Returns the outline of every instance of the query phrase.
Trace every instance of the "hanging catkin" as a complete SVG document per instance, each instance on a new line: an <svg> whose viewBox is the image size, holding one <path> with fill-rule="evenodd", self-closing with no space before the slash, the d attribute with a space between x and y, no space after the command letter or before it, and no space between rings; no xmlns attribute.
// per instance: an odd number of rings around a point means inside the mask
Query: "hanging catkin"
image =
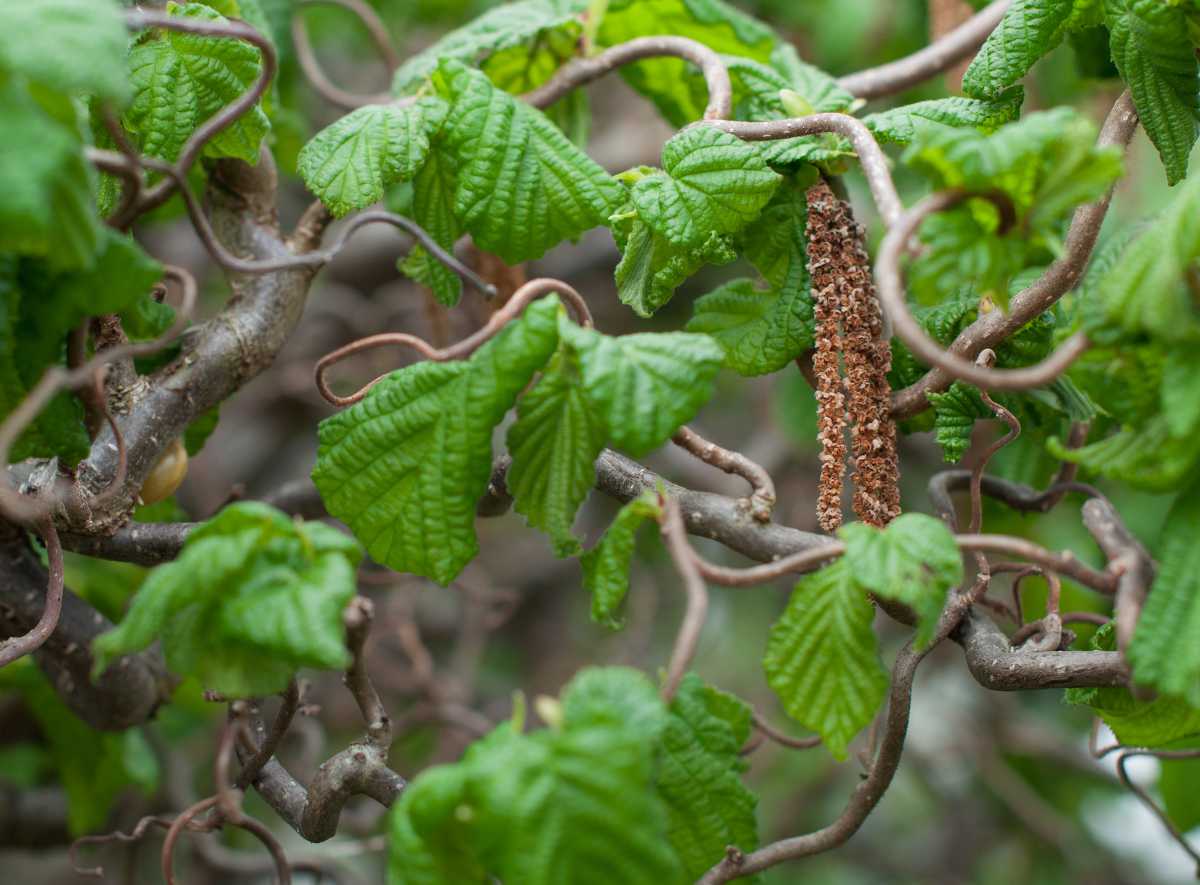
<svg viewBox="0 0 1200 885"><path fill-rule="evenodd" d="M808 252L816 325L814 370L818 385L818 437L822 447L818 513L819 523L828 532L842 525L841 500L847 450L844 434L846 424L850 424L854 474L854 512L862 522L882 527L900 513L895 425L890 416L890 388L886 377L891 365L890 346L881 339L882 323L864 242L864 233L848 209L822 180L808 190Z"/></svg>

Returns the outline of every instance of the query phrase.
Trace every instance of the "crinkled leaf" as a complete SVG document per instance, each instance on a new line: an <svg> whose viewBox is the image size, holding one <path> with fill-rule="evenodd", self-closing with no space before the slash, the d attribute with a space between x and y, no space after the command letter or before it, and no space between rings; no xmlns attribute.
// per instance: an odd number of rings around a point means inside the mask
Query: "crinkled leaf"
<svg viewBox="0 0 1200 885"><path fill-rule="evenodd" d="M1065 25L1072 11L1073 0L1014 0L998 27L991 33L963 76L963 90L969 95L981 98L994 97L1023 77L1038 60L1061 42Z"/></svg>
<svg viewBox="0 0 1200 885"><path fill-rule="evenodd" d="M919 616L915 645L919 649L928 645L950 589L961 583L963 576L962 556L951 532L940 520L921 513L906 513L898 517L882 530L865 524L855 523L843 527L839 533L846 544L845 560L857 584L876 595L902 603L912 609Z"/></svg>
<svg viewBox="0 0 1200 885"><path fill-rule="evenodd" d="M560 332L565 343L577 354L588 398L607 428L609 441L638 458L662 444L682 425L693 418L714 392L714 379L724 360L724 353L718 344L706 335L683 333L645 333L611 337L572 324L564 318L560 322Z"/></svg>
<svg viewBox="0 0 1200 885"><path fill-rule="evenodd" d="M362 554L355 541L321 523L296 521L269 506L245 501L228 507L189 536L178 559L154 570L139 589L121 624L94 640L95 674L103 672L118 656L142 650L160 638L169 670L177 674L197 677L205 687L235 698L280 692L297 667L342 668L348 663L341 613L356 591L355 571Z"/></svg>
<svg viewBox="0 0 1200 885"><path fill-rule="evenodd" d="M1159 569L1143 608L1129 651L1129 659L1137 682L1152 686L1162 693L1182 697L1193 707L1200 708L1200 644L1195 641L1200 632L1200 546L1197 542L1197 528L1200 524L1200 483L1193 481L1179 495L1167 516L1163 533L1156 550Z"/></svg>
<svg viewBox="0 0 1200 885"><path fill-rule="evenodd" d="M435 149L430 154L426 162L413 180L411 215L444 249L451 250L462 231L462 225L455 214L454 202L457 183L452 159ZM462 279L418 244L400 264L399 268L413 279L430 288L439 303L449 307L457 304L462 292Z"/></svg>
<svg viewBox="0 0 1200 885"><path fill-rule="evenodd" d="M434 81L439 93L453 104L442 131L442 142L455 158L458 172L454 211L482 249L493 252L511 264L539 257L555 245L604 223L622 198L619 184L566 138L542 113L493 85L484 74L455 62L443 62Z"/></svg>
<svg viewBox="0 0 1200 885"><path fill-rule="evenodd" d="M736 259L736 254L728 238L714 232L697 247L686 247L675 244L635 217L615 222L612 229L622 255L614 273L620 300L632 308L639 316L649 317L669 301L678 287L706 264L723 265Z"/></svg>
<svg viewBox="0 0 1200 885"><path fill-rule="evenodd" d="M374 386L364 400L320 423L318 459L312 477L330 513L347 524L377 562L399 571L412 572L447 585L478 552L474 523L476 502L486 489L491 470L492 432L537 370L547 362L556 347L557 297L539 300L466 361L449 363L422 362L393 373Z"/></svg>
<svg viewBox="0 0 1200 885"><path fill-rule="evenodd" d="M584 587L592 594L591 617L595 621L615 630L623 626L618 614L629 589L629 573L637 532L647 520L657 519L661 512L655 495L648 492L623 506L596 546L582 555L581 560Z"/></svg>
<svg viewBox="0 0 1200 885"><path fill-rule="evenodd" d="M666 727L661 737L661 758L657 778L657 791L666 803L668 815L668 839L683 864L689 881L698 879L724 856L727 846L733 845L746 852L757 848L756 797L744 784L740 776L747 766L739 752L751 733L751 710L742 700L704 684L694 673L686 674L670 706Z"/></svg>
<svg viewBox="0 0 1200 885"><path fill-rule="evenodd" d="M1186 13L1179 5L1158 0L1105 0L1105 14L1110 33L1110 48L1113 61L1130 89L1141 122L1158 151L1165 168L1169 184L1175 184L1186 176L1189 155L1200 131L1200 69L1188 30Z"/></svg>
<svg viewBox="0 0 1200 885"><path fill-rule="evenodd" d="M740 139L709 126L698 126L680 132L665 145L662 154L663 172L645 176L632 185L631 197L641 219L654 230L676 245L697 246L714 234L734 234L756 218L779 184L780 177L770 170L755 150Z"/></svg>
<svg viewBox="0 0 1200 885"><path fill-rule="evenodd" d="M762 290L749 278L730 281L695 301L693 315L686 328L688 332L704 333L712 337L725 350L725 366L745 376L754 376L778 371L813 345L813 309L808 289Z"/></svg>
<svg viewBox="0 0 1200 885"><path fill-rule="evenodd" d="M514 509L526 518L530 525L549 534L559 556L577 554L580 544L570 531L577 511L595 482L595 461L605 443L605 428L586 398L575 356L560 348L533 389L520 398L517 408L517 420L508 431L507 446L513 460L507 476L507 484L514 498Z"/></svg>
<svg viewBox="0 0 1200 885"><path fill-rule="evenodd" d="M250 89L262 70L259 49L239 40L163 30L152 32L129 51L129 74L134 97L123 119L127 128L138 137L143 153L171 161L176 159L185 142L198 127ZM270 127L262 108L258 104L209 141L204 150L205 156L238 158L253 164L258 160L260 146ZM167 11L188 18L220 22L226 20L210 8L198 3L179 5L168 2Z"/></svg>
<svg viewBox="0 0 1200 885"><path fill-rule="evenodd" d="M338 217L381 200L388 185L413 178L423 165L430 150L430 138L440 127L447 113L446 103L434 97L425 97L412 104L401 106L395 104L369 105L356 109L324 129L305 145L298 156L297 171L312 192Z"/></svg>
<svg viewBox="0 0 1200 885"><path fill-rule="evenodd" d="M944 392L927 394L934 411L935 419L934 427L936 441L942 449L944 460L951 463L959 461L970 446L972 430L976 419L990 417L992 413L982 401L976 389L962 382L956 381Z"/></svg>
<svg viewBox="0 0 1200 885"><path fill-rule="evenodd" d="M836 759L845 759L850 741L871 721L887 690L888 678L879 659L876 637L872 629L874 608L854 579L850 566L844 559L803 578L797 584L783 615L771 629L764 664L768 682L793 720L818 733Z"/></svg>
<svg viewBox="0 0 1200 885"><path fill-rule="evenodd" d="M1079 448L1068 448L1057 438L1048 439L1047 447L1054 456L1083 466L1104 476L1128 483L1137 488L1153 492L1175 491L1190 475L1200 457L1200 434L1178 437L1171 434L1169 421L1165 415L1158 414L1141 426L1126 426L1106 438Z"/></svg>
<svg viewBox="0 0 1200 885"><path fill-rule="evenodd" d="M993 99L975 99L956 96L919 102L868 115L862 119L881 143L909 144L915 137L916 120L925 120L956 127L968 127L990 134L1002 125L1017 119L1024 97L1023 87L1015 86L1000 93Z"/></svg>
<svg viewBox="0 0 1200 885"><path fill-rule="evenodd" d="M91 94L122 103L130 94L124 68L128 38L120 7L114 0L38 0L34 2L7 2L0 5L0 70L22 75L60 92Z"/></svg>

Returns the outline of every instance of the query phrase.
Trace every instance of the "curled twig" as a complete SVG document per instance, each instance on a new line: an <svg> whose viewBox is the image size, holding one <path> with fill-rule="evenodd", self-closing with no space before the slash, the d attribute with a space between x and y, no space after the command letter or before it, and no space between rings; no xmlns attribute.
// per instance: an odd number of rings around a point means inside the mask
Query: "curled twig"
<svg viewBox="0 0 1200 885"><path fill-rule="evenodd" d="M43 613L35 626L23 635L0 640L0 668L5 666L35 651L43 645L56 628L61 613L64 594L64 572L63 551L53 521L47 517L40 522L38 529L45 542L48 560L48 582Z"/></svg>
<svg viewBox="0 0 1200 885"><path fill-rule="evenodd" d="M756 710L752 710L752 721L756 730L767 738L785 747L795 749L810 749L821 745L822 739L818 734L802 738L793 737L774 727Z"/></svg>
<svg viewBox="0 0 1200 885"><path fill-rule="evenodd" d="M297 8L291 20L291 30L297 62L314 89L328 101L345 109L353 109L370 104L388 102L391 98L390 94L370 95L359 95L343 90L331 81L321 67L311 43L301 9ZM385 63L389 77L399 65L399 60L386 26L374 9L362 0L300 0L297 7L324 5L336 5L352 13L366 29Z"/></svg>
<svg viewBox="0 0 1200 885"><path fill-rule="evenodd" d="M1159 759L1193 759L1200 758L1200 749L1182 750L1165 750L1117 747L1108 749L1105 753L1117 748L1122 750L1116 759L1116 769L1120 782L1137 797L1158 819L1174 840L1190 857L1197 866L1197 877L1200 877L1200 853L1177 828L1166 813L1149 795L1141 786L1136 784L1129 776L1126 765L1128 759L1139 756L1149 756Z"/></svg>
<svg viewBox="0 0 1200 885"><path fill-rule="evenodd" d="M747 509L758 522L769 522L776 499L774 483L765 469L741 453L723 448L705 439L689 427L683 426L672 437L671 441L702 461L727 473L740 476L751 485L751 495L746 500Z"/></svg>
<svg viewBox="0 0 1200 885"><path fill-rule="evenodd" d="M402 346L415 350L427 360L441 362L466 358L501 331L506 325L520 315L531 302L550 293L560 295L571 309L580 325L590 327L592 323L590 312L582 295L566 283L558 280L543 278L530 281L520 288L501 309L492 315L484 326L470 336L447 348L436 349L423 339L408 333L384 333L366 337L337 349L318 360L315 369L315 382L322 397L335 406L344 407L361 401L375 384L385 376L378 377L349 396L341 397L332 391L325 376L329 369L348 358L379 347Z"/></svg>
<svg viewBox="0 0 1200 885"><path fill-rule="evenodd" d="M708 607L708 593L698 565L698 557L688 541L678 502L671 498L660 498L663 509L661 525L662 533L673 562L683 581L686 594L686 609L672 651L662 691L663 700L668 703L672 700L694 656L706 620Z"/></svg>

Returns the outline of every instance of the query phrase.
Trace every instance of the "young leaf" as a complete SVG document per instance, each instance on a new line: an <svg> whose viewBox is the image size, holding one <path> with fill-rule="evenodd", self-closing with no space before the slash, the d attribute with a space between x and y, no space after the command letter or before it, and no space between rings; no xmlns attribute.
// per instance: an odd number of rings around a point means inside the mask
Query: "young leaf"
<svg viewBox="0 0 1200 885"><path fill-rule="evenodd" d="M695 301L693 316L686 326L686 331L710 335L725 350L725 366L745 376L754 376L778 371L813 345L813 307L808 289L762 290L750 279L739 279L729 282Z"/></svg>
<svg viewBox="0 0 1200 885"><path fill-rule="evenodd" d="M454 211L482 249L495 253L511 265L543 255L549 248L605 222L622 197L617 182L567 139L542 113L493 85L484 73L447 60L439 68L434 81L440 95L453 103L440 138L457 163L457 183Z"/></svg>
<svg viewBox="0 0 1200 885"><path fill-rule="evenodd" d="M1186 176L1189 155L1200 131L1200 70L1189 34L1185 10L1178 5L1157 0L1105 0L1105 14L1109 29L1112 59L1130 89L1140 120L1159 153L1165 168L1169 184L1175 184Z"/></svg>
<svg viewBox="0 0 1200 885"><path fill-rule="evenodd" d="M444 249L450 250L462 232L462 225L454 212L454 202L457 185L452 159L435 149L431 151L424 165L413 180L411 215ZM461 295L462 282L460 277L418 244L399 265L400 270L418 282L430 288L438 302L447 307L456 305Z"/></svg>
<svg viewBox="0 0 1200 885"><path fill-rule="evenodd" d="M1129 650L1129 658L1135 678L1140 683L1151 685L1163 693L1184 698L1191 706L1200 708L1200 645L1195 642L1200 626L1200 546L1196 542L1196 528L1200 523L1200 484L1194 482L1182 491L1168 514L1158 549L1159 570L1147 598Z"/></svg>
<svg viewBox="0 0 1200 885"><path fill-rule="evenodd" d="M920 513L906 513L897 518L882 530L860 523L846 525L839 534L847 544L845 558L856 582L864 589L907 606L918 615L918 626L914 644L918 650L928 645L950 589L961 583L963 576L962 556L951 532L940 520Z"/></svg>
<svg viewBox="0 0 1200 885"><path fill-rule="evenodd" d="M197 677L205 687L235 698L278 693L298 667L343 668L348 662L341 614L356 590L355 571L362 554L358 545L340 532L317 522L301 523L268 506L254 502L232 504L188 537L179 558L158 568L142 584L121 624L94 640L95 674L100 675L118 656L142 650L160 638L170 671Z"/></svg>
<svg viewBox="0 0 1200 885"><path fill-rule="evenodd" d="M757 798L742 782L741 775L748 765L739 754L751 731L751 710L742 700L704 684L693 672L685 676L671 705L661 740L662 751L656 786L667 807L669 840L684 866L688 881L695 880L724 856L727 846L733 845L747 852L758 846L755 810Z"/></svg>
<svg viewBox="0 0 1200 885"><path fill-rule="evenodd" d="M123 104L130 90L123 70L128 38L119 5L113 0L39 0L32 3L12 2L0 4L0 70L25 76L54 90L66 93L88 93ZM6 119L6 126L15 125Z"/></svg>
<svg viewBox="0 0 1200 885"><path fill-rule="evenodd" d="M1067 448L1057 437L1047 440L1047 448L1055 457L1078 464L1107 477L1125 482L1137 488L1153 492L1172 492L1189 479L1200 455L1200 435L1176 436L1171 434L1169 422L1165 415L1157 414L1142 426L1126 426L1106 438L1079 448Z"/></svg>
<svg viewBox="0 0 1200 885"><path fill-rule="evenodd" d="M618 629L623 625L617 614L629 590L629 573L637 532L646 521L659 518L661 514L656 495L646 492L623 507L595 547L583 554L581 560L584 587L592 595L591 616L593 620L612 629Z"/></svg>
<svg viewBox="0 0 1200 885"><path fill-rule="evenodd" d="M425 97L410 105L369 105L356 109L321 131L303 147L297 161L297 171L311 191L338 217L382 200L386 187L396 182L411 179L421 169L429 152L431 136L440 128L448 109L446 103L434 97Z"/></svg>
<svg viewBox="0 0 1200 885"><path fill-rule="evenodd" d="M713 234L733 234L745 227L769 201L780 180L753 148L736 137L709 126L697 126L683 131L667 142L662 152L663 172L643 177L632 186L631 198L642 220L672 243L681 246L697 246Z"/></svg>
<svg viewBox="0 0 1200 885"><path fill-rule="evenodd" d="M644 333L613 337L574 325L564 318L558 323L563 340L578 356L584 385L590 402L607 428L609 441L638 458L662 444L682 425L692 419L713 394L715 377L725 359L722 349L708 336L684 333Z"/></svg>
<svg viewBox="0 0 1200 885"><path fill-rule="evenodd" d="M862 119L881 143L910 144L915 137L917 120L925 120L956 127L971 127L988 135L1002 125L1017 119L1024 97L1023 87L1015 86L1000 93L993 99L975 99L956 96L948 98L923 101L868 115Z"/></svg>
<svg viewBox="0 0 1200 885"><path fill-rule="evenodd" d="M992 413L982 401L976 389L960 381L955 381L946 391L927 395L934 410L935 420L934 426L936 443L942 448L944 460L949 463L958 462L970 446L972 430L977 419L990 417Z"/></svg>
<svg viewBox="0 0 1200 885"><path fill-rule="evenodd" d="M991 33L965 73L962 86L965 93L978 98L993 98L1022 78L1038 60L1061 42L1064 32L1063 27L1072 13L1073 0L1014 0L998 27Z"/></svg>
<svg viewBox="0 0 1200 885"><path fill-rule="evenodd" d="M565 690L561 701L562 721L554 727L522 735L508 722L471 747L460 762L427 770L416 778L392 813L393 850L391 882L445 885L496 880L533 885L554 885L565 882L593 885L617 881L645 885L682 881L680 865L665 837L666 811L652 784L657 745L668 718L654 688L642 674L622 667L582 671ZM407 863L410 851L419 859L413 866Z"/></svg>
<svg viewBox="0 0 1200 885"><path fill-rule="evenodd" d="M848 743L870 722L885 695L889 679L879 660L876 639L872 626L874 607L856 582L849 563L843 559L799 580L784 613L771 629L764 664L768 682L793 720L820 734L829 751L839 760L846 759Z"/></svg>
<svg viewBox="0 0 1200 885"><path fill-rule="evenodd" d="M375 385L364 400L320 423L318 459L312 477L331 515L345 522L377 561L395 570L416 573L447 585L479 551L474 526L476 502L486 489L491 470L492 432L537 370L546 364L557 344L558 299L550 297L531 304L520 317L464 362L444 363L422 362L393 373Z"/></svg>
<svg viewBox="0 0 1200 885"><path fill-rule="evenodd" d="M142 152L173 162L194 130L249 89L261 72L260 50L237 39L211 37L165 30L152 33L129 51L129 69L134 95L123 121L128 129L139 137ZM265 112L257 105L208 142L204 152L208 157L232 157L256 164L262 140L270 128ZM209 7L195 2L182 5L168 2L167 11L188 18L222 22L226 20Z"/></svg>
<svg viewBox="0 0 1200 885"><path fill-rule="evenodd" d="M521 398L517 407L517 420L508 430L507 445L513 460L506 480L514 498L514 509L526 518L530 525L549 533L559 557L577 554L581 546L570 531L577 511L595 482L595 461L604 446L605 429L585 395L575 356L561 348L551 361L535 387Z"/></svg>

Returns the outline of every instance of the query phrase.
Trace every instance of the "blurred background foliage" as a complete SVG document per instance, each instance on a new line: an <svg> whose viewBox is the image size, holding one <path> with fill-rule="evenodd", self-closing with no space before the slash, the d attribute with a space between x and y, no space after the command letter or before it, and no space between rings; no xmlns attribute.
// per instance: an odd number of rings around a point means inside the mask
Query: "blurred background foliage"
<svg viewBox="0 0 1200 885"><path fill-rule="evenodd" d="M1060 691L1013 695L987 692L968 676L957 646L941 647L918 675L910 739L895 784L858 836L834 853L782 867L762 877L766 883L1037 883L1170 883L1191 880L1191 865L1146 811L1087 750L1089 711L1064 704ZM407 722L414 684L398 626L414 617L451 689L495 721L508 714L514 692L555 694L574 671L588 663L629 663L652 672L663 665L682 610L678 581L655 535L643 532L624 633L610 635L590 621L576 561L554 560L547 542L511 514L479 523L483 553L446 592L415 578L377 575L368 588L380 611L367 660L397 720ZM300 329L277 363L222 408L220 422L178 495L178 509L203 520L234 495L256 496L309 472L316 454L316 422L330 412L310 382L315 357L361 335L395 328L426 335L443 322L456 339L482 321L487 308L470 293L449 317L435 317L422 294L394 268L401 241L390 231L372 228L360 235L317 281ZM725 373L717 397L694 424L700 432L765 464L777 480L780 521L813 531L817 465L814 397L798 371L790 369L770 377L746 381ZM77 767L132 766L141 791L126 791L110 816L111 796L99 785L71 816L93 828L131 825L138 815L206 794L223 706L204 703L197 687L185 684L169 709L134 737L91 748ZM735 0L735 4L774 24L814 64L838 75L906 55L928 42L931 24L927 0ZM749 782L761 797L759 816L762 841L820 828L839 813L861 773L856 759L836 765L825 750L794 751L767 742L750 757ZM791 587L782 583L756 590L716 588L696 667L703 679L744 698L785 729L783 712L766 686L760 663L768 631ZM282 46L273 146L285 179L282 213L292 223L310 199L293 171L301 144L341 113L304 85L287 38L291 0L261 0ZM594 114L589 153L612 172L655 161L671 129L615 76L591 86ZM607 231L598 231L533 263L528 274L562 277L586 294L601 329L613 334L648 328L616 300L611 271L619 257ZM1041 62L1027 81L1026 111L1072 103L1099 122L1119 88L1085 51L1067 43ZM335 7L304 11L318 53L333 82L360 93L386 90L388 75L358 23ZM37 739L38 723L66 715L43 685L31 726L0 735L0 786L30 787L76 776L59 750ZM358 715L334 675L322 674L309 691L321 714L298 720L284 754L300 771L356 735ZM403 58L492 5L488 0L374 0ZM152 254L187 266L202 280L209 312L230 294L174 203L138 231ZM985 530L1032 537L1100 565L1100 554L1079 522L1078 501L1071 499L1048 516L1022 516L988 504ZM1105 232L1163 207L1168 193L1157 158L1144 135L1137 136ZM111 616L120 610L144 575L137 567L70 556L67 583ZM418 722L395 743L391 766L406 775L461 754L465 735ZM904 438L902 453L904 509L927 511L926 480L944 465L929 433ZM0 865L16 883L77 882L63 851L0 852ZM1107 487L1134 533L1153 542L1173 497ZM739 484L670 449L648 458L649 465L684 485L739 494ZM695 297L745 270L735 265L697 275L650 323L656 328L681 329ZM191 855L184 882L270 881L264 870L241 876L217 863L221 850L255 847L232 834L222 846ZM308 846L276 827L293 857L338 853L348 840L379 832L378 814L366 803L353 806L347 833L325 846ZM1019 442L994 460L996 473L1041 483L1053 465ZM517 599L512 616L495 631L464 630L484 599ZM616 510L607 500L591 500L580 519L592 543ZM155 849L131 852L126 882L157 881ZM381 855L366 853L344 860L361 882L382 881ZM356 382L396 366L397 356L375 353L345 372ZM860 217L878 237L863 181L853 172L846 183ZM952 94L940 77L890 101L897 104ZM996 422L980 422L967 465L1004 429ZM1027 581L1024 605L1030 617L1040 616L1045 584ZM1092 595L1067 584L1064 610L1097 608ZM920 195L913 173L897 165L897 183L907 203ZM1135 779L1154 785L1158 762L1136 759ZM895 652L906 633L885 621L885 653ZM117 882L122 848L98 852ZM5 670L5 681L39 680L31 667ZM252 793L247 810L267 821L274 816ZM701 542L701 550L718 561L737 561L719 547Z"/></svg>

